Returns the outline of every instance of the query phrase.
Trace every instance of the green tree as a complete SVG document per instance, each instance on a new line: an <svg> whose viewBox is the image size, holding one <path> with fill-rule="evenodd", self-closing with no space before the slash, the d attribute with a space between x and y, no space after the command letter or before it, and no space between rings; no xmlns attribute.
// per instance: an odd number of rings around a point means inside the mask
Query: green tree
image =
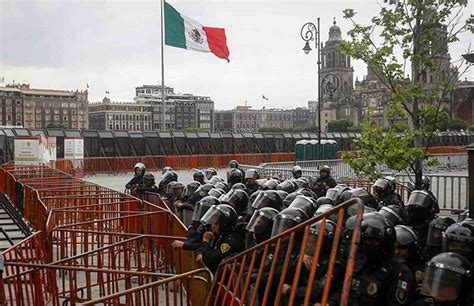
<svg viewBox="0 0 474 306"><path fill-rule="evenodd" d="M350 131L351 128L353 128L353 122L346 120L335 120L328 123L328 132L346 132Z"/></svg>
<svg viewBox="0 0 474 306"><path fill-rule="evenodd" d="M441 105L453 90L461 73L460 69L451 69L439 66L439 59L448 54L447 45L458 40L459 34L468 31L473 32L474 17L472 15L464 21L462 14L467 5L467 0L392 0L381 3L380 13L371 19L371 25L357 24L355 11L351 9L344 10L344 17L353 23L353 27L348 33L351 40L340 45L341 51L355 59L364 61L390 92L392 98L384 104L385 118L391 122L389 130L385 132L379 127L375 127L370 124L370 110L363 125L363 135L356 143L356 147L362 154L362 158L357 160L344 156L346 160L356 172L364 176L373 177L379 175L380 168L385 167L398 171L411 170L415 175L415 184L418 188L421 183L423 164L432 163L427 152L434 132L439 126L438 122L442 115ZM400 134L396 133L402 121L407 121L409 128ZM406 79L404 67L407 62L411 65L410 81ZM430 80L428 76L437 70L438 79ZM378 34L381 42L377 43L371 38Z"/></svg>

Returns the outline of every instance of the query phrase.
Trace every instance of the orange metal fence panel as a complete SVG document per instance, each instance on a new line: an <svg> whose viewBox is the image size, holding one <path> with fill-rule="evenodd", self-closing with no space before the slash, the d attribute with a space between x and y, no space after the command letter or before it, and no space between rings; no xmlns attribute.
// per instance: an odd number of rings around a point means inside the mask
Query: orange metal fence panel
<svg viewBox="0 0 474 306"><path fill-rule="evenodd" d="M339 205L326 213L313 218L227 260L220 264L207 301L207 305L300 305L318 302L326 306L329 296L334 290L333 280L337 277L337 282L343 283L342 293L340 297L341 305L347 305L358 242L364 206L357 198ZM357 221L349 244L343 245L347 250L342 258L341 252L343 224L346 216L346 209L353 205L357 205ZM300 287L299 282L304 265L307 269L307 279L311 282L320 281L323 275L324 281L320 295L316 297L312 296L312 283L304 287ZM324 245L323 239L324 229L327 219L337 216L337 223L333 240L330 246ZM317 236L310 237L310 226L321 220L321 227ZM309 268L303 262L308 255L312 260ZM336 266L336 261L342 259L346 264ZM330 247L329 251L323 255L322 248ZM283 293L283 287L288 289Z"/></svg>
<svg viewBox="0 0 474 306"><path fill-rule="evenodd" d="M171 243L174 239L184 239L186 230L180 221L168 210L157 194L145 194L141 199L103 187L76 179L60 171L44 167L16 167L8 165L0 170L0 185L12 198L15 194L12 182L22 183L24 200L24 215L36 229L46 233L46 242L37 239L17 248L15 252L29 254L30 259L41 258L41 262L32 260L20 262L9 255L6 256L6 265L10 270L2 289L12 293L7 294L7 304L43 305L47 304L58 305L65 302L74 303L97 299L101 296L119 294L131 291L135 294L147 294L143 288L134 291L134 287L143 287L147 283L161 281L161 287L174 283L193 305L204 305L210 279L209 275L199 278L191 272L203 268L202 264L197 264L192 253L172 250ZM111 168L118 169L127 167L136 160L131 159L121 162L107 163ZM42 249L41 257L36 255L35 250L39 245Z"/></svg>

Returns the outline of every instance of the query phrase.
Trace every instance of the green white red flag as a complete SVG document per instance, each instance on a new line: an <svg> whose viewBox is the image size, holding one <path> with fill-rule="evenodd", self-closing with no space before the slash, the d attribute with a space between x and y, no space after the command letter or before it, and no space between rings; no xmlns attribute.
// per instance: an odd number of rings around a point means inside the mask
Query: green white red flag
<svg viewBox="0 0 474 306"><path fill-rule="evenodd" d="M165 38L165 44L171 46L203 52L211 52L218 57L229 61L229 52L226 40L225 30L221 28L206 27L195 21L181 14L168 3L164 1Z"/></svg>

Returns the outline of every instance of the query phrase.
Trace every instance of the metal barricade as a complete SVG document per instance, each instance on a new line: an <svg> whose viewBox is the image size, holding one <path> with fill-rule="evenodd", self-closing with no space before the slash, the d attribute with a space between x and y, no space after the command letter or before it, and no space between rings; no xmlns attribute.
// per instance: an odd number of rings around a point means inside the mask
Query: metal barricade
<svg viewBox="0 0 474 306"><path fill-rule="evenodd" d="M1 168L0 172L2 189L8 189L8 196L16 195L10 187L11 182L20 183L24 192L25 214L31 225L45 233L45 241L38 239L18 247L14 253L6 256L7 276L2 287L6 293L6 304L42 305L47 304L57 305L67 302L72 304L88 301L123 292L127 297L129 290L151 283L169 284L174 281L178 289L184 293L183 297L194 305L204 305L206 295L210 281L209 273L203 273L198 283L193 271L202 270L204 265L196 263L193 253L173 250L170 243L175 239L184 239L186 230L180 222L166 207L155 194L146 194L142 199L80 180L57 170L43 167L20 167L8 166ZM22 253L29 255L28 260L20 261L12 255ZM139 302L143 305L153 305L153 300L147 299ZM42 257L36 254L35 247L41 247ZM142 295L147 294L143 289L137 291ZM159 292L167 297L171 292Z"/></svg>
<svg viewBox="0 0 474 306"><path fill-rule="evenodd" d="M336 260L341 258L340 248L343 244L341 236L346 215L346 209L356 204L357 214L357 222L350 241L344 245L347 249L343 274L341 280L343 284L340 299L340 305L348 305L349 292L351 287L352 275L360 231L360 225L365 206L357 199L352 199L319 216L313 218L221 263L218 268L215 279L208 297L207 305L281 305L285 299L287 305L309 304L311 297L311 290L315 281L316 272L324 266L326 267L324 286L321 296L318 300L323 306L327 305L333 283ZM322 264L322 252L324 231L328 218L337 216L337 223L334 233L334 238L331 246L327 265ZM303 267L303 261L306 256L311 257L311 263L306 280L310 281L302 289L304 294L299 296L300 301L296 302L296 292L299 286L299 280ZM321 220L320 232L315 239L310 239L310 226ZM282 289L284 285L289 289L283 297Z"/></svg>

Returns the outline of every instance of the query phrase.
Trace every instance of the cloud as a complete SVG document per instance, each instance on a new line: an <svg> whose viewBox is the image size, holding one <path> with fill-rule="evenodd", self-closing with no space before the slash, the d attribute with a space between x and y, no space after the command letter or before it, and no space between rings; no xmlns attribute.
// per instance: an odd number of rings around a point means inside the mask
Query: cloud
<svg viewBox="0 0 474 306"><path fill-rule="evenodd" d="M161 83L160 10L159 1L39 1L0 0L0 76L4 76L6 81L25 81L38 88L85 89L85 84L89 83L90 101L100 101L107 89L113 101L132 101L135 87L144 84L157 84ZM181 13L209 26L224 27L226 31L230 50L230 63L207 54L165 46L165 82L178 92L209 96L215 101L217 109L227 109L246 102L260 108L262 93L271 98L270 106L281 107L307 106L307 100L314 100L317 94L316 79L316 51L306 55L300 49L305 45L300 36L301 26L308 21L316 22L316 17L321 16L321 39L325 41L334 16L344 33L351 27L348 21L342 19L342 10L351 7L360 12L358 17L364 24L379 11L378 4L372 0L346 1L292 1L288 0L232 1L181 1L169 1ZM466 48L467 37L451 49L452 58L458 57ZM366 73L365 64L353 61L356 76L360 78Z"/></svg>

